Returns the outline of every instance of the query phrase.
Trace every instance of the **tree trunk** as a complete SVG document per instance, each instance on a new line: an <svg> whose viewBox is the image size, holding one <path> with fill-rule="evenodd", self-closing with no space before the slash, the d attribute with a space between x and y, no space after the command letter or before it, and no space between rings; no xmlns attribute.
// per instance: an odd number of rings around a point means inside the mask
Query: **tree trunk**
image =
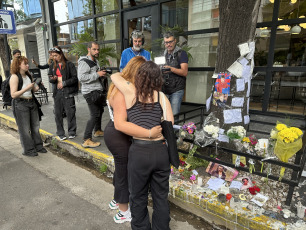
<svg viewBox="0 0 306 230"><path fill-rule="evenodd" d="M0 57L2 61L4 72L6 75L9 74L10 62L10 60L8 60L6 51L6 47L5 43L7 43L7 40L5 35L1 34L0 35ZM3 76L2 75L3 81L5 77L6 77L8 76Z"/></svg>
<svg viewBox="0 0 306 230"><path fill-rule="evenodd" d="M238 46L240 44L250 42L254 40L257 20L258 13L260 4L260 0L220 0L219 6L220 16L219 36L217 54L217 59L215 73L216 74L224 72L230 72L226 70L240 57L240 52ZM229 124L224 124L224 111L226 110L235 108L231 107L232 98L237 97L243 97L244 99L243 107L240 107L243 119L245 115L248 115L248 100L247 95L248 84L251 84L251 81L245 81L245 90L243 91L237 92L236 87L236 83L237 77L232 74L230 82L230 92L228 98L225 103L225 107L223 107L211 104L211 111L215 113L220 122L220 127L226 131L232 126L236 126L241 125L245 127L248 125L244 123L244 119L240 122Z"/></svg>

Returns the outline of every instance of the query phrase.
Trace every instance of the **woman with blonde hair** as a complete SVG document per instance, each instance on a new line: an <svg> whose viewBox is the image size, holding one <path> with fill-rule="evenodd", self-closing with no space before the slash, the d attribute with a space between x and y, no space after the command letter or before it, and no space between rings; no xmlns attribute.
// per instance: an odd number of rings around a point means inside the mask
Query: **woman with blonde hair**
<svg viewBox="0 0 306 230"><path fill-rule="evenodd" d="M40 126L38 106L35 102L33 92L37 91L39 88L37 84L33 82L32 78L29 72L29 65L28 60L25 56L21 56L13 59L11 66L11 75L9 83L10 85L10 92L13 99L12 105L13 109L13 112L18 128L21 144L23 148L23 155L32 157L38 155L37 151L38 152L45 153L48 151L43 147L43 143L39 131Z"/></svg>
<svg viewBox="0 0 306 230"><path fill-rule="evenodd" d="M153 137L149 134L148 136L138 137L133 135L132 144L129 149L128 174L128 178L130 197L130 206L132 217L131 223L132 229L160 229L169 230L170 212L168 201L169 186L170 164L167 146L163 136ZM164 104L159 101L165 102L167 112L164 119L173 122L174 120L170 102L161 91L160 93L163 82L161 71L158 65L151 61L147 61L140 66L135 77L135 83L130 85L130 82L123 78L121 73L116 73L111 76L113 82L123 94L125 99L127 111L127 119L131 122L144 128L148 129L161 124L163 114ZM149 186L152 196L153 204L152 227L150 221L147 207L148 203L148 194ZM127 125L123 124L118 130L125 132Z"/></svg>
<svg viewBox="0 0 306 230"><path fill-rule="evenodd" d="M104 131L105 132L104 139L107 146L113 155L115 163L115 169L113 182L114 186L114 199L110 202L109 206L111 209L115 209L119 208L119 212L115 215L114 220L117 223L123 223L131 220L131 214L128 205L129 199L127 166L128 162L128 153L131 143L130 136L145 137L156 137L161 136L161 127L159 125L150 129L146 129L129 122L127 122L127 115L124 97L120 91L116 88L114 84L111 84L107 96L110 114L111 119L107 125ZM146 61L142 56L132 58L123 70L122 74L123 78L130 82L132 84L134 84L134 78L139 68ZM119 128L122 132L118 131Z"/></svg>

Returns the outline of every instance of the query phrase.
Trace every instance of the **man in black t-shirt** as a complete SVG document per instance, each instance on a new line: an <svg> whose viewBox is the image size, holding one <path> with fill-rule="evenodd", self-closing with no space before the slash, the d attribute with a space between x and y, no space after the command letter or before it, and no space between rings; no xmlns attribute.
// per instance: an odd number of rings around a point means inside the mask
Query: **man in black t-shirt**
<svg viewBox="0 0 306 230"><path fill-rule="evenodd" d="M163 86L163 91L167 96L171 104L172 110L174 116L180 112L180 108L183 97L186 84L186 77L188 73L188 58L187 53L176 45L176 40L172 32L167 32L163 35L164 39L164 44L166 49L164 53L166 60L166 66L163 67L168 69L169 67L170 71L164 74L164 78L165 82Z"/></svg>

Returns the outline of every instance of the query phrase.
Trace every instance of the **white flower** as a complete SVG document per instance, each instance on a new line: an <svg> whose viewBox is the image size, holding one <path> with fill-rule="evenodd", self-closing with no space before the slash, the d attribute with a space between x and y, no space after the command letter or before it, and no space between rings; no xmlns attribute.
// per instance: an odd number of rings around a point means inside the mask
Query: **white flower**
<svg viewBox="0 0 306 230"><path fill-rule="evenodd" d="M259 148L262 149L266 149L267 150L268 149L269 141L268 139L265 139L261 138L263 139L258 139Z"/></svg>
<svg viewBox="0 0 306 230"><path fill-rule="evenodd" d="M220 129L220 128L213 125L207 125L204 127L204 131L211 135L212 135L213 138L217 138L218 137L218 133Z"/></svg>

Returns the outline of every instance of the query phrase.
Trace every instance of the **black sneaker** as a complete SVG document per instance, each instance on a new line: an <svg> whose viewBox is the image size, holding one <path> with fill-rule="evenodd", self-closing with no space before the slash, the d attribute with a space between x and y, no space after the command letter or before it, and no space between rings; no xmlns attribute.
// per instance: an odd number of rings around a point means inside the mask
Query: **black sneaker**
<svg viewBox="0 0 306 230"><path fill-rule="evenodd" d="M42 153L47 153L47 150L43 147L42 149L38 150L37 151L37 152Z"/></svg>
<svg viewBox="0 0 306 230"><path fill-rule="evenodd" d="M38 156L38 153L36 152L30 152L28 153L22 153L23 155L31 157Z"/></svg>

